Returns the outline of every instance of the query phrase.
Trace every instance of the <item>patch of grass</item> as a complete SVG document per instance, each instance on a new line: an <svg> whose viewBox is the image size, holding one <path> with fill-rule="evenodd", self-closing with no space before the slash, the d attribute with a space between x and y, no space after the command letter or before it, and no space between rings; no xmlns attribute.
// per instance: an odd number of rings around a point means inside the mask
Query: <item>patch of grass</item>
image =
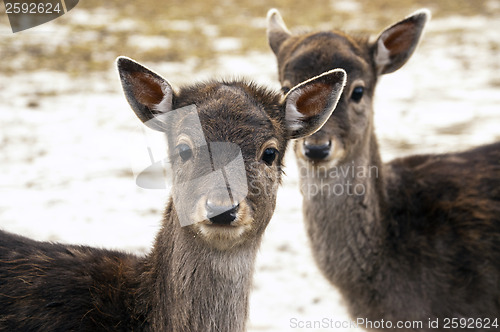
<svg viewBox="0 0 500 332"><path fill-rule="evenodd" d="M453 14L464 15L498 15L487 8L486 1L454 0L403 0L399 1L385 0L358 0L358 11L338 11L330 0L308 1L268 0L241 0L236 3L228 0L199 0L195 1L175 0L159 2L151 0L138 1L126 0L86 0L80 2L73 12L85 11L90 18L88 22L73 22L71 13L60 18L55 23L69 30L68 39L54 47L44 47L44 40L29 38L21 33L13 38L0 38L0 46L2 53L2 66L0 72L5 73L43 69L50 69L67 72L78 75L91 71L107 70L116 56L125 55L149 62L174 61L182 61L188 58L199 58L201 63L215 60L224 51L217 51L213 46L213 39L221 36L241 39L241 49L231 50L232 54L244 54L250 51L270 52L265 35L265 16L269 8L275 7L280 10L289 27L309 26L314 28L321 25L341 28L348 22L366 17L381 29L421 7L430 7L435 18ZM128 42L129 36L162 36L169 39L169 45L155 45L145 49ZM95 22L94 17L98 17L97 13L109 15L109 19L104 22ZM187 29L180 29L174 22L187 22ZM207 31L208 27L216 27L211 31ZM359 30L367 28L360 25ZM96 37L89 40L89 35Z"/></svg>
<svg viewBox="0 0 500 332"><path fill-rule="evenodd" d="M468 128L470 128L470 122L461 122L463 123L459 123L444 127L438 128L436 131L437 134L442 135L458 135L462 134L467 131Z"/></svg>
<svg viewBox="0 0 500 332"><path fill-rule="evenodd" d="M430 9L434 18L444 17L453 15L468 16L480 15L487 16L494 16L499 14L493 12L487 5L487 1L453 0L402 0L398 1L386 0L381 0L371 1L368 0L359 2L363 5L364 12L377 18L378 22L384 26L391 24L399 17L410 14L411 12L422 8L426 8Z"/></svg>
<svg viewBox="0 0 500 332"><path fill-rule="evenodd" d="M493 78L495 79L490 79L489 83L492 87L499 88L500 88L500 78Z"/></svg>

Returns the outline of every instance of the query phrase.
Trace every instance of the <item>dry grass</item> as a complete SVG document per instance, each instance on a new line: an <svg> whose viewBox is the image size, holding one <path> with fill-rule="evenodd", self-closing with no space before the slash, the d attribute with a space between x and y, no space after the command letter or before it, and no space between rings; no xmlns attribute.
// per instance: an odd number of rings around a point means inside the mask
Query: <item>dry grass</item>
<svg viewBox="0 0 500 332"><path fill-rule="evenodd" d="M274 7L279 8L290 27L303 26L342 27L350 23L369 18L371 24L363 25L363 29L372 26L377 30L421 7L430 7L435 18L454 14L465 15L498 15L487 6L487 1L453 0L403 0L399 1L385 0L360 0L352 7L352 1L306 1L302 0L291 2L284 0L246 0L235 2L224 0L185 1L175 0L161 2L150 0L141 1L121 0L100 1L96 0L80 1L74 12L58 19L53 23L67 29L67 38L55 46L47 47L44 39L27 32L1 38L2 60L1 72L5 74L43 69L56 70L78 75L91 71L100 71L110 69L114 58L119 55L125 55L148 62L182 61L188 58L198 58L200 63L211 61L223 53L244 54L249 51L269 51L265 35L265 16L268 9ZM137 45L131 37L145 38L162 36L168 39L169 44ZM215 39L224 37L236 38L240 41L237 46L229 49L221 49L216 46ZM74 22L78 11L87 13L88 20ZM354 9L338 10L338 4L347 3Z"/></svg>

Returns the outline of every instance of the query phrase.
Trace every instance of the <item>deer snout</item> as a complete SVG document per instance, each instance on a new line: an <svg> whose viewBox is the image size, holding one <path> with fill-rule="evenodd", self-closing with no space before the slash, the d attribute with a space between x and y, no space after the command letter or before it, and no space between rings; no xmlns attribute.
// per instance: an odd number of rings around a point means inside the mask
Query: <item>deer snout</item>
<svg viewBox="0 0 500 332"><path fill-rule="evenodd" d="M237 217L239 208L239 204L234 205L232 204L221 204L213 201L209 199L207 199L205 208L206 206L207 219L214 224L219 225L230 225Z"/></svg>
<svg viewBox="0 0 500 332"><path fill-rule="evenodd" d="M320 161L326 159L330 154L332 142L329 140L325 142L317 143L313 143L309 142L305 139L303 145L303 150L304 156L312 160Z"/></svg>

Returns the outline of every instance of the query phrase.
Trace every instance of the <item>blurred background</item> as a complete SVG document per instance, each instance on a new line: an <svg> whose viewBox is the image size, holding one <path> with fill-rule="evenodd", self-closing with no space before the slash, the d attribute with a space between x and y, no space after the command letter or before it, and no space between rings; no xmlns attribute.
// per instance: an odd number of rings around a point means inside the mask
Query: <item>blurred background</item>
<svg viewBox="0 0 500 332"><path fill-rule="evenodd" d="M410 61L399 72L382 77L375 98L376 128L384 160L416 153L433 153L464 149L476 145L500 140L500 1L440 0L384 0L294 1L276 0L220 1L84 0L64 16L35 28L13 34L4 7L0 8L0 228L37 239L98 246L142 254L148 251L158 228L167 193L159 190L144 190L136 186L131 168L133 156L131 150L139 122L125 101L114 65L116 56L125 55L147 65L176 85L212 77L242 76L278 88L275 59L268 47L265 33L267 9L278 8L290 30L338 28L358 33L375 34L423 6L429 8L433 15L419 47ZM312 261L302 223L295 161L289 152L285 182L280 191L275 215L268 229L258 258L251 304L249 331L311 331L290 326L292 318L304 321L327 318L345 322L348 318L337 292L323 279ZM311 329L315 331L330 331L343 329Z"/></svg>

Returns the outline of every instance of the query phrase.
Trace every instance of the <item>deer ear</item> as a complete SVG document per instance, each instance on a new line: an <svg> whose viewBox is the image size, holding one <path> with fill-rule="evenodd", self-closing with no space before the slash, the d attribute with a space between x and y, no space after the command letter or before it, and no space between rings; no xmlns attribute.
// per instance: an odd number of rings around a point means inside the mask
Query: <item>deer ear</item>
<svg viewBox="0 0 500 332"><path fill-rule="evenodd" d="M309 136L321 128L329 118L334 110L340 97L346 82L346 72L342 69L334 69L301 83L290 90L285 97L285 116L288 133L288 138L293 139Z"/></svg>
<svg viewBox="0 0 500 332"><path fill-rule="evenodd" d="M167 81L157 74L136 62L126 57L119 57L116 61L119 74L123 89L127 100L134 112L143 123L154 130L164 131L165 127L164 123L157 117L172 110L172 106L174 94L171 86Z"/></svg>
<svg viewBox="0 0 500 332"><path fill-rule="evenodd" d="M393 72L397 70L404 65L411 56L416 48L418 44L425 25L430 17L430 10L423 9L418 11L401 21L384 30L379 36L376 41L373 48L373 54L378 74L385 74Z"/></svg>
<svg viewBox="0 0 500 332"><path fill-rule="evenodd" d="M287 28L278 10L276 9L270 9L267 14L267 32L268 42L273 52L277 55L282 44L286 39L291 36L290 32Z"/></svg>

